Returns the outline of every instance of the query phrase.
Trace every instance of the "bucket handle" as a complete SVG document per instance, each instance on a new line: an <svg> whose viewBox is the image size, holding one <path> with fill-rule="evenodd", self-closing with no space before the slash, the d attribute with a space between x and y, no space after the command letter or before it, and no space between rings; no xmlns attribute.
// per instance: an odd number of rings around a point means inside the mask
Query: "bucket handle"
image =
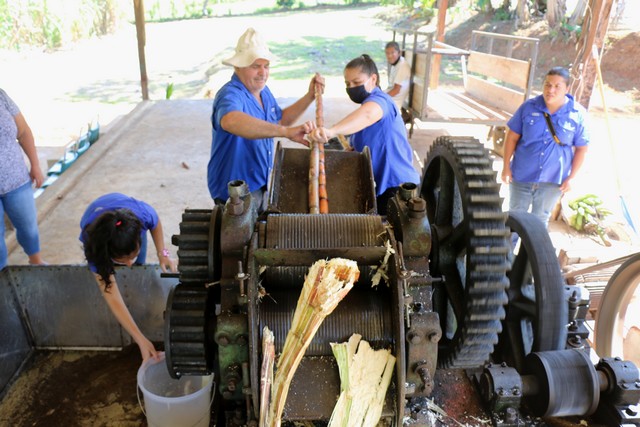
<svg viewBox="0 0 640 427"><path fill-rule="evenodd" d="M136 392L139 405L145 417L147 419L147 415L143 404L140 397L140 387L137 383L136 388ZM214 383L212 388L210 404L208 405L207 410L210 411L211 406L212 406L215 395L215 383ZM206 417L207 413L206 412L190 427L193 427L197 425Z"/></svg>

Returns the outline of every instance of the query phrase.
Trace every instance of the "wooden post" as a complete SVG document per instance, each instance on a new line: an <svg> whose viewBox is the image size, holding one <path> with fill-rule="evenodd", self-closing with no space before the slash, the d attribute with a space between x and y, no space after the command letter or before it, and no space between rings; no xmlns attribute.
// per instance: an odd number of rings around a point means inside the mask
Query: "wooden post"
<svg viewBox="0 0 640 427"><path fill-rule="evenodd" d="M614 0L590 0L583 26L584 30L578 44L578 53L574 63L574 68L572 71L572 81L570 87L570 93L574 96L575 100L588 109L596 78L596 64L592 54L594 44L601 53L608 27L612 5Z"/></svg>
<svg viewBox="0 0 640 427"><path fill-rule="evenodd" d="M138 49L139 62L140 66L142 100L149 100L148 87L148 81L146 67L146 62L144 49L146 44L145 26L144 9L143 0L134 0L134 9Z"/></svg>
<svg viewBox="0 0 640 427"><path fill-rule="evenodd" d="M448 0L438 0L438 20L435 41L444 42L445 27L446 21L446 14L448 6ZM438 86L439 82L439 76L441 60L441 54L433 54L431 69L430 88L435 90Z"/></svg>

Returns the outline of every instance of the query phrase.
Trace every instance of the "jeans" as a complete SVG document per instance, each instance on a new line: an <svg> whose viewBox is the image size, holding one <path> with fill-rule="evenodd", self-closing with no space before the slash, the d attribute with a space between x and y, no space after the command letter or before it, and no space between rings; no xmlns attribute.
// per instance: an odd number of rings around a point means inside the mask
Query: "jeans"
<svg viewBox="0 0 640 427"><path fill-rule="evenodd" d="M547 228L553 209L562 195L559 185L547 183L525 183L511 182L509 186L509 211L523 211L528 212L531 206L531 213L542 221Z"/></svg>
<svg viewBox="0 0 640 427"><path fill-rule="evenodd" d="M37 218L37 213L31 183L30 181L20 187L5 194L0 196L0 233L3 237L0 241L0 269L4 268L7 264L8 253L6 243L4 238L5 230L4 214L5 212L16 230L16 237L18 242L22 247L27 255L32 255L40 251L40 247Z"/></svg>
<svg viewBox="0 0 640 427"><path fill-rule="evenodd" d="M146 230L144 230L141 234L140 250L135 262L133 263L136 265L144 265L146 261L147 249L147 234L148 234Z"/></svg>

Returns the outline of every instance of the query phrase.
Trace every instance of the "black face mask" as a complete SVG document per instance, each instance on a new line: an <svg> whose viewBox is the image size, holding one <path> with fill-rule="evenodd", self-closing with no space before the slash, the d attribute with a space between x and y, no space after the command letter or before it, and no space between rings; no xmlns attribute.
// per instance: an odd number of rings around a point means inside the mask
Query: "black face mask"
<svg viewBox="0 0 640 427"><path fill-rule="evenodd" d="M365 84L359 86L347 88L346 91L350 99L354 102L360 104L368 97L370 93L365 89Z"/></svg>

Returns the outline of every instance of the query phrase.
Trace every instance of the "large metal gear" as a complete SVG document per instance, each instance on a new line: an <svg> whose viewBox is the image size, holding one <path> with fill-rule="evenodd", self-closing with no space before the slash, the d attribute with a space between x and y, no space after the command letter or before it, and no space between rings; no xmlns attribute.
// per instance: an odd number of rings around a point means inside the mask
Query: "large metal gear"
<svg viewBox="0 0 640 427"><path fill-rule="evenodd" d="M564 282L552 242L543 223L529 212L510 212L507 225L513 234L515 244L511 269L508 274L510 284L507 292L509 299L503 329L493 359L497 361L503 361L520 371L524 368L524 358L532 352L559 350L565 348L567 336L568 310L564 287Z"/></svg>
<svg viewBox="0 0 640 427"><path fill-rule="evenodd" d="M212 337L215 326L214 308L209 297L209 290L203 287L189 286L180 283L176 287L172 288L167 303L167 308L165 312L165 354L170 375L176 379L184 374L189 375L207 375L213 372L214 344Z"/></svg>
<svg viewBox="0 0 640 427"><path fill-rule="evenodd" d="M222 206L216 206L211 210L204 209L194 210L186 210L183 214L180 226L180 234L172 236L172 243L178 247L178 255L180 262L180 271L179 275L180 283L199 285L220 279L220 224L222 213Z"/></svg>
<svg viewBox="0 0 640 427"><path fill-rule="evenodd" d="M427 156L420 195L427 201L427 215L432 228L433 245L430 258L431 273L433 277L443 276L443 284L434 288L434 309L439 313L443 333L439 348L439 365L443 367L464 368L477 368L487 361L497 342L507 301L506 289L508 285L506 274L508 268L507 255L510 250L508 242L509 231L505 224L507 215L502 211L502 201L499 194L499 188L488 151L475 138L443 136L436 139Z"/></svg>
<svg viewBox="0 0 640 427"><path fill-rule="evenodd" d="M171 242L178 247L178 255L180 262L180 283L170 293L165 310L165 352L171 377L177 378L184 374L189 375L207 375L213 371L214 344L212 336L215 329L215 305L219 300L219 287L209 288L206 284L220 280L220 225L222 208L217 206L212 210L185 210L180 225L180 235L174 235Z"/></svg>

